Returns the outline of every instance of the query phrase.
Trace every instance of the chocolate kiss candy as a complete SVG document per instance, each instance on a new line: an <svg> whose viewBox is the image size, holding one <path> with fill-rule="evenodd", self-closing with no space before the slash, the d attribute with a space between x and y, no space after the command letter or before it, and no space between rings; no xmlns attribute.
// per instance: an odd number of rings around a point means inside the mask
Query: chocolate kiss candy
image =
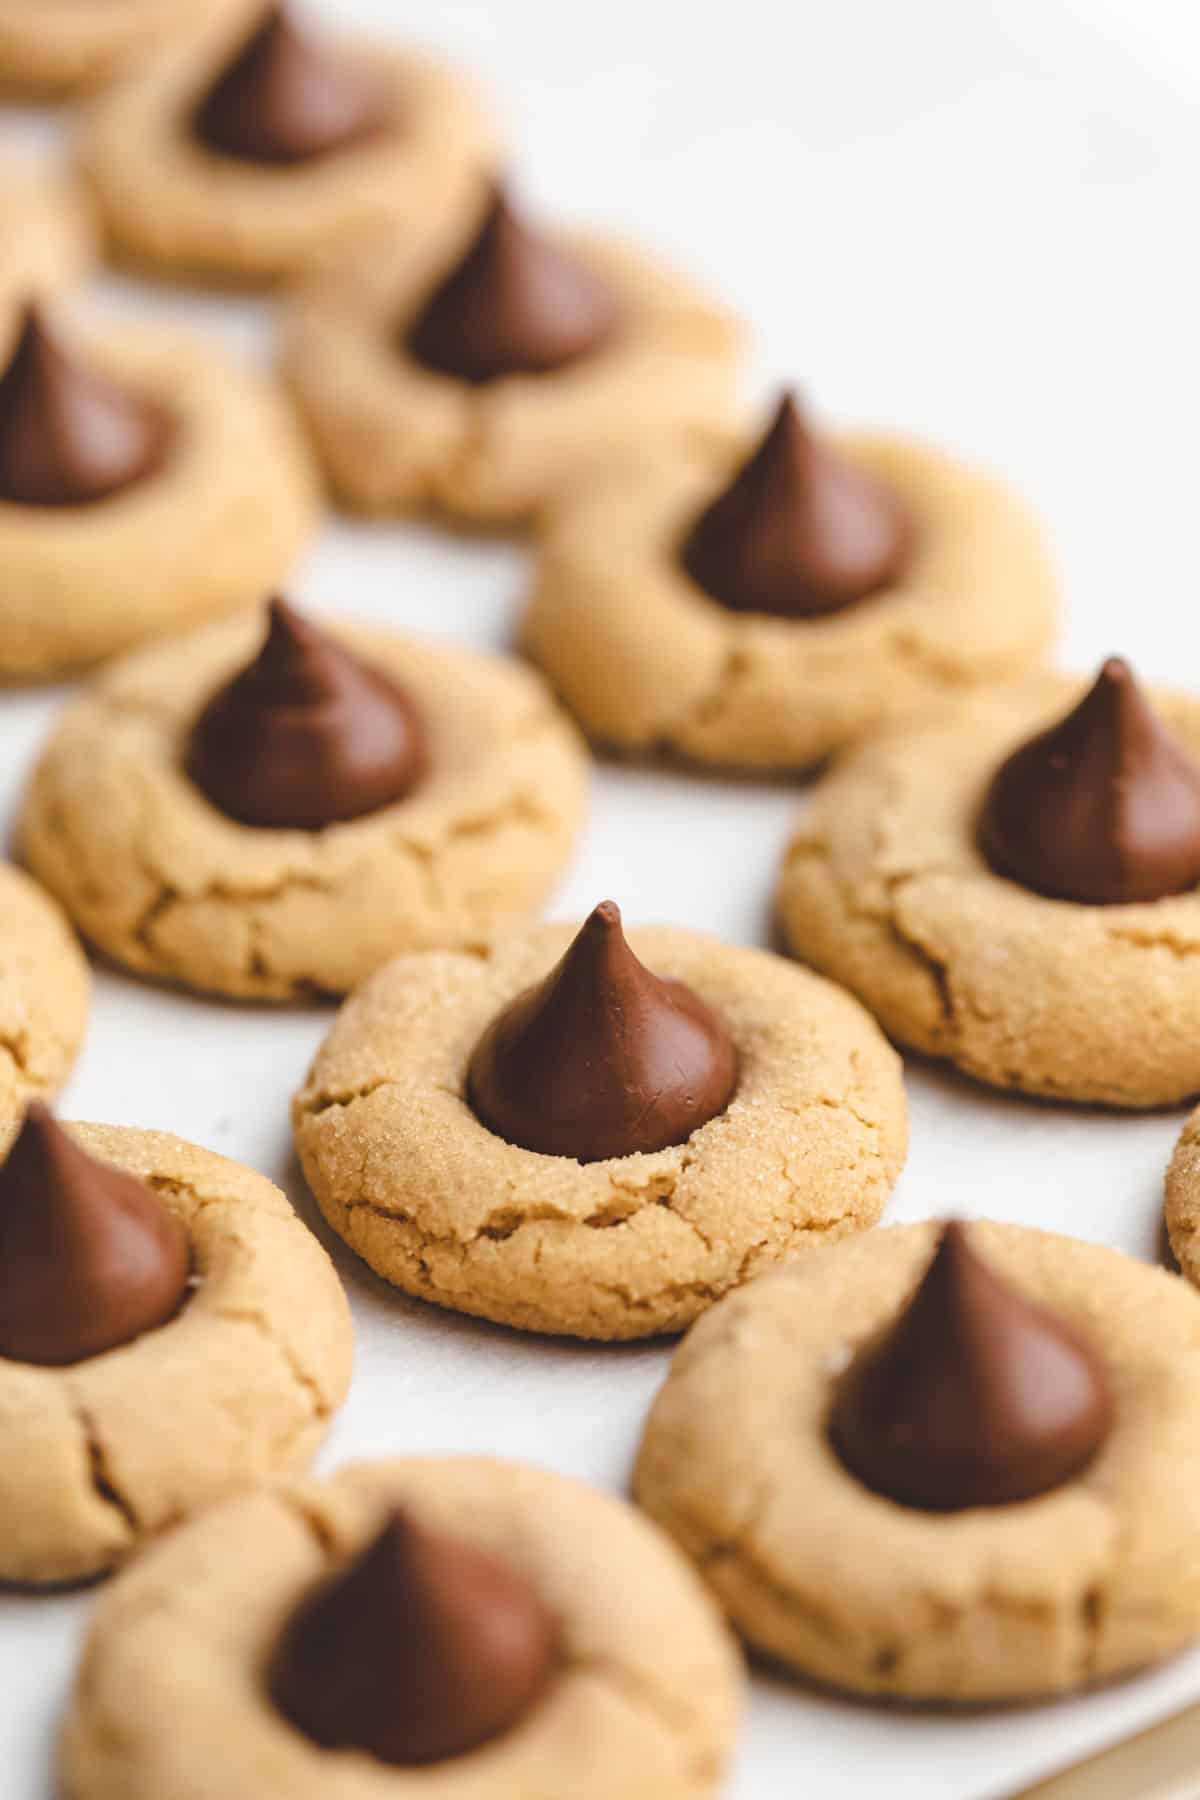
<svg viewBox="0 0 1200 1800"><path fill-rule="evenodd" d="M740 611L800 618L835 612L889 585L900 571L911 541L911 527L896 496L811 433L791 394L784 395L766 437L723 491L694 523L681 552L684 569L701 588L724 606Z"/></svg>
<svg viewBox="0 0 1200 1800"><path fill-rule="evenodd" d="M27 307L16 347L0 381L0 500L29 505L61 507L87 505L119 492L154 471L163 458L171 431L165 414L87 367L64 349L47 328L36 306Z"/></svg>
<svg viewBox="0 0 1200 1800"><path fill-rule="evenodd" d="M63 1367L123 1345L170 1320L183 1303L190 1272L189 1241L184 1227L149 1187L125 1173L92 1158L61 1129L45 1105L34 1101L0 1171L0 1358Z"/></svg>
<svg viewBox="0 0 1200 1800"><path fill-rule="evenodd" d="M316 830L335 822L358 818L403 798L418 781L424 765L424 731L418 712L404 691L278 599L270 604L268 636L258 655L209 701L194 725L186 758L186 772L214 806L241 823L256 827Z"/></svg>
<svg viewBox="0 0 1200 1800"><path fill-rule="evenodd" d="M1068 717L1022 746L1001 765L989 788L980 821L979 844L992 867L1038 893L1091 905L1150 901L1185 890L1200 881L1200 768L1156 718L1124 660L1105 661L1093 686Z"/></svg>
<svg viewBox="0 0 1200 1800"><path fill-rule="evenodd" d="M737 1081L736 1053L723 1023L695 993L679 982L657 978L635 956L623 934L619 909L609 900L596 907L556 967L543 981L520 994L489 1026L471 1057L468 1080L469 1101L482 1122L507 1141L533 1151L590 1162L678 1145L727 1106Z"/></svg>
<svg viewBox="0 0 1200 1800"><path fill-rule="evenodd" d="M550 373L602 347L620 327L620 306L611 288L584 263L531 230L515 215L502 192L497 191L479 233L459 264L435 291L409 333L409 348L419 361L439 372L476 385L508 375Z"/></svg>
<svg viewBox="0 0 1200 1800"><path fill-rule="evenodd" d="M363 1750L395 1766L428 1764L460 1755L507 1731L529 1711L546 1688L556 1661L557 1631L533 1586L496 1559L471 1545L426 1529L405 1511L396 1510L373 1542L352 1562L303 1601L285 1627L272 1658L268 1682L274 1703L297 1728L323 1747Z"/></svg>
<svg viewBox="0 0 1200 1800"><path fill-rule="evenodd" d="M301 32L282 5L273 6L202 100L194 116L194 132L209 147L242 160L272 164L296 163L314 159L367 137L383 124L386 108L383 93L368 74Z"/></svg>
<svg viewBox="0 0 1200 1800"><path fill-rule="evenodd" d="M830 1421L832 1442L846 1466L869 1487L905 1505L941 1512L1024 1501L1053 1489L1082 1471L1105 1442L1112 1420L1112 1397L1103 1366L1068 1324L1016 1292L973 1252L963 1225L949 1223L921 1283L896 1322L858 1354L838 1386Z"/></svg>

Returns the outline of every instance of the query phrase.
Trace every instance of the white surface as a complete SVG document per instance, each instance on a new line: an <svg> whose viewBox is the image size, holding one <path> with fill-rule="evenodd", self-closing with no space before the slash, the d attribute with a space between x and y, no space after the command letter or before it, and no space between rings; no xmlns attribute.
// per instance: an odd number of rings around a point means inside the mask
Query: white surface
<svg viewBox="0 0 1200 1800"><path fill-rule="evenodd" d="M1198 245L1195 20L1184 0L831 0L823 7L743 0L733 9L623 0L589 11L541 0L325 0L330 17L383 24L455 50L493 81L513 129L524 191L545 206L630 226L708 274L759 324L761 389L784 376L800 381L828 417L909 427L989 460L1026 488L1056 530L1072 603L1063 656L1078 667L1120 648L1150 674L1195 681ZM404 1302L339 1252L359 1326L355 1386L323 1461L394 1451L485 1449L528 1458L618 1489L625 1483L644 1411L667 1363L663 1348L591 1350L521 1338ZM1065 1706L990 1717L946 1718L840 1704L775 1680L756 1679L730 1796L985 1800L1200 1693L1200 1653L1130 1685ZM889 1217L984 1213L1072 1231L1153 1260L1158 1248L1161 1180L1181 1115L1129 1119L1053 1109L989 1095L949 1075L911 1068L913 1153ZM88 1045L63 1105L67 1115L171 1128L279 1178L312 1218L289 1155L287 1103L329 1015L262 1013L187 1000L103 973ZM742 943L765 943L772 875L800 796L786 789L606 768L597 775L592 822L553 911L571 917L611 893L631 917L708 926ZM526 567L517 549L439 538L433 531L332 525L292 586L296 598L484 644L507 640ZM52 1734L89 1600L0 1598L0 1790L7 1800L51 1800ZM103 303L183 315L242 349L266 343L259 309L108 283ZM60 694L0 697L1 802L10 811ZM49 140L54 128L22 116L11 134Z"/></svg>

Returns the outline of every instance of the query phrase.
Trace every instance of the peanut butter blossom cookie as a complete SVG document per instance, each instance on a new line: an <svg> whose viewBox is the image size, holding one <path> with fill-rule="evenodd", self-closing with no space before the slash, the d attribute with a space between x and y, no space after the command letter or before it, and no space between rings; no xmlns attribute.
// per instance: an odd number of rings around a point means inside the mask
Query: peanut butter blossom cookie
<svg viewBox="0 0 1200 1800"><path fill-rule="evenodd" d="M107 82L133 61L217 19L245 16L249 0L81 0L0 0L0 90L51 92L95 88Z"/></svg>
<svg viewBox="0 0 1200 1800"><path fill-rule="evenodd" d="M328 1221L380 1275L421 1298L518 1327L595 1339L635 1338L681 1329L726 1289L819 1237L841 1235L875 1223L904 1158L907 1119L897 1058L851 998L767 954L727 946L697 933L659 927L624 936L618 909L607 901L577 931L554 925L509 937L473 953L404 955L380 971L346 1004L294 1104L295 1138L308 1180Z"/></svg>
<svg viewBox="0 0 1200 1800"><path fill-rule="evenodd" d="M808 1676L861 1693L956 1701L1011 1700L1059 1693L1129 1672L1178 1650L1200 1633L1200 1570L1192 1553L1200 1518L1200 1308L1182 1280L1101 1247L1008 1224L899 1227L816 1249L725 1299L688 1334L650 1415L634 1479L639 1500L694 1559L748 1642Z"/></svg>
<svg viewBox="0 0 1200 1800"><path fill-rule="evenodd" d="M348 1308L331 1263L278 1190L257 1174L166 1134L97 1125L61 1129L37 1101L0 1169L0 1513L4 1520L0 1580L29 1584L61 1583L99 1575L186 1514L269 1475L304 1468L348 1386L352 1343Z"/></svg>
<svg viewBox="0 0 1200 1800"><path fill-rule="evenodd" d="M16 1128L26 1101L32 1096L50 1096L62 1085L75 1059L86 1029L90 988L88 965L75 937L56 903L25 874L8 864L0 862L0 914L4 924L0 939L0 1143L6 1143Z"/></svg>
<svg viewBox="0 0 1200 1800"><path fill-rule="evenodd" d="M554 491L606 458L625 458L635 446L679 431L720 426L730 417L738 336L731 321L692 286L626 246L546 235L518 214L501 189L478 194L470 219L429 217L425 232L376 231L343 248L302 292L293 313L284 369L337 495L351 507L381 513L431 509L479 523L516 524L540 512Z"/></svg>
<svg viewBox="0 0 1200 1800"><path fill-rule="evenodd" d="M817 435L787 395L759 444L681 442L567 494L548 522L535 588L523 625L523 643L591 736L624 751L668 751L700 762L761 770L815 764L894 712L1020 672L1040 657L1053 631L1056 588L1037 526L1020 504L996 483L940 453L903 440L859 437L835 443Z"/></svg>
<svg viewBox="0 0 1200 1800"><path fill-rule="evenodd" d="M381 1800L435 1793L443 1800L646 1800L703 1800L718 1793L737 1718L738 1656L709 1598L671 1544L626 1505L555 1475L500 1461L462 1458L355 1465L325 1483L278 1487L231 1501L193 1522L123 1575L97 1607L66 1726L60 1762L66 1800L207 1800L219 1793L265 1800Z"/></svg>
<svg viewBox="0 0 1200 1800"><path fill-rule="evenodd" d="M489 132L474 96L451 74L424 58L388 47L338 43L310 34L288 7L251 0L205 32L147 64L96 102L85 126L82 161L113 241L126 257L164 269L261 282L290 276L342 233L373 221L406 236L433 220L467 216L479 171L489 160Z"/></svg>
<svg viewBox="0 0 1200 1800"><path fill-rule="evenodd" d="M0 676L32 678L121 651L144 637L239 608L285 574L316 520L316 496L308 456L281 398L263 381L185 340L145 328L108 333L78 347L51 330L40 311L30 308L0 384Z"/></svg>
<svg viewBox="0 0 1200 1800"><path fill-rule="evenodd" d="M785 860L778 891L780 925L795 954L856 991L892 1035L924 1052L948 1058L986 1082L1057 1098L1135 1107L1172 1103L1200 1091L1200 1041L1194 1028L1200 996L1200 850L1200 702L1180 696L1146 697L1126 664L1112 658L1081 699L1077 685L1054 675L1028 681L895 728L849 757L822 783Z"/></svg>
<svg viewBox="0 0 1200 1800"><path fill-rule="evenodd" d="M260 1000L345 991L397 950L435 945L470 947L538 905L566 859L584 806L587 763L581 744L534 674L512 662L377 631L325 631L277 600L266 630L253 618L159 644L112 666L63 716L32 778L21 829L26 857L91 940L127 966L195 988Z"/></svg>

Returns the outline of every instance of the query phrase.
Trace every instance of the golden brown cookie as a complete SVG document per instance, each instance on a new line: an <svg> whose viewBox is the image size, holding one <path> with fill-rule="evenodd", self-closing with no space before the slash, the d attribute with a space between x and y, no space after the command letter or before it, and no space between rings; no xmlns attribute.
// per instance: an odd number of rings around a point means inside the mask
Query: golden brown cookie
<svg viewBox="0 0 1200 1800"><path fill-rule="evenodd" d="M469 208L475 178L491 159L491 130L475 95L454 72L416 53L381 45L338 44L335 31L332 48L362 69L384 94L386 117L378 129L323 155L272 162L224 153L203 142L192 125L197 107L268 9L267 0L249 0L206 30L146 64L95 101L84 125L80 160L112 242L121 256L156 269L260 284L292 277L342 233L373 225L406 236L424 231L429 220L459 217Z"/></svg>
<svg viewBox="0 0 1200 1800"><path fill-rule="evenodd" d="M0 957L0 1143L7 1142L28 1099L53 1095L64 1082L79 1049L86 1027L91 982L88 966L77 941L56 903L24 873L8 864L0 862L0 912L4 921Z"/></svg>
<svg viewBox="0 0 1200 1800"><path fill-rule="evenodd" d="M95 88L112 79L122 68L177 36L194 33L215 18L245 14L249 0L85 0L0 0L0 90L60 93L72 90Z"/></svg>
<svg viewBox="0 0 1200 1800"><path fill-rule="evenodd" d="M115 1349L60 1368L0 1359L0 1511L5 1519L0 1578L30 1585L73 1581L103 1573L185 1515L271 1474L302 1470L315 1451L348 1387L351 1357L350 1312L326 1253L271 1183L239 1165L165 1133L84 1124L70 1129L87 1151L150 1184L187 1228L193 1260L195 1289L171 1322Z"/></svg>
<svg viewBox="0 0 1200 1800"><path fill-rule="evenodd" d="M423 713L428 739L428 770L407 799L321 831L258 829L241 824L211 805L183 770L189 734L208 697L252 656L263 633L259 618L247 618L146 649L110 667L63 716L32 778L20 829L26 857L90 939L128 967L194 988L259 1000L344 992L400 948L471 945L538 906L565 861L583 811L588 763L575 733L533 674L515 662L376 630L336 632L410 692Z"/></svg>
<svg viewBox="0 0 1200 1800"><path fill-rule="evenodd" d="M91 214L83 188L69 176L12 158L0 163L0 354L6 354L21 306L64 287L84 275L94 256L95 238Z"/></svg>
<svg viewBox="0 0 1200 1800"><path fill-rule="evenodd" d="M30 679L110 655L151 636L244 608L284 577L316 522L317 500L310 461L285 403L270 383L187 338L142 325L135 331L106 329L82 340L74 351L87 367L166 416L170 438L159 465L117 493L87 505L31 505L0 499L0 676Z"/></svg>
<svg viewBox="0 0 1200 1800"><path fill-rule="evenodd" d="M817 763L902 708L954 697L980 683L1017 674L1039 658L1053 634L1057 592L1039 530L1021 503L990 479L943 453L902 439L849 437L838 445L847 462L894 492L912 521L913 545L899 576L878 593L821 617L779 617L735 610L712 599L684 569L680 556L692 525L748 454L743 437L719 444L675 446L569 492L548 520L535 584L522 629L523 645L591 737L624 751L673 753L698 762L754 769L802 768Z"/></svg>
<svg viewBox="0 0 1200 1800"><path fill-rule="evenodd" d="M1166 1177L1164 1218L1171 1249L1184 1275L1196 1285L1200 1285L1200 1109L1190 1115L1177 1142Z"/></svg>
<svg viewBox="0 0 1200 1800"><path fill-rule="evenodd" d="M121 1577L97 1608L63 1736L60 1766L68 1800L195 1800L252 1792L260 1800L371 1800L436 1793L448 1800L695 1800L717 1794L735 1729L739 1679L738 1656L707 1596L669 1543L628 1506L558 1475L498 1460L461 1457L354 1465L327 1482L276 1488L238 1499L192 1523ZM319 1749L273 1709L264 1675L282 1624L314 1582L365 1544L389 1509L398 1505L514 1567L537 1588L560 1623L562 1663L541 1700L510 1732L470 1754L423 1767L393 1767L361 1752Z"/></svg>
<svg viewBox="0 0 1200 1800"><path fill-rule="evenodd" d="M509 374L471 383L427 367L414 353L408 336L432 295L472 242L495 196L480 189L466 214L427 215L423 229L370 234L342 248L300 293L289 322L283 373L302 410L336 496L353 509L384 514L429 510L487 526L528 523L563 485L581 479L599 462L624 459L646 440L717 429L731 416L740 336L732 320L692 283L622 242L548 240L552 252L577 259L587 278L609 287L621 312L621 326L605 344L550 372Z"/></svg>
<svg viewBox="0 0 1200 1800"><path fill-rule="evenodd" d="M404 955L382 969L345 1005L294 1104L295 1137L307 1178L328 1221L379 1274L421 1298L518 1327L595 1339L627 1339L680 1330L725 1290L816 1239L859 1230L876 1222L903 1161L908 1131L898 1060L850 997L766 953L728 946L705 935L663 927L632 932L630 945L656 977L683 982L724 1021L740 1060L736 1090L729 1106L672 1148L588 1162L524 1149L487 1129L466 1099L468 1068L479 1039L501 1009L549 971L572 939L572 928L555 924L515 934L475 953Z"/></svg>
<svg viewBox="0 0 1200 1800"><path fill-rule="evenodd" d="M891 1229L807 1252L783 1270L736 1292L699 1322L680 1348L648 1422L634 1479L639 1500L694 1559L748 1641L808 1676L862 1693L960 1701L1007 1700L1059 1693L1132 1670L1174 1652L1200 1632L1200 1579L1192 1555L1200 1490L1200 1304L1182 1281L1102 1247L1021 1227L979 1222L968 1227L971 1245L1020 1293L1066 1319L1096 1345L1114 1390L1115 1416L1107 1441L1081 1474L1033 1500L940 1513L897 1504L865 1486L843 1465L826 1432L836 1383L854 1350L893 1319L928 1263L937 1228L928 1224Z"/></svg>
<svg viewBox="0 0 1200 1800"><path fill-rule="evenodd" d="M1137 1107L1174 1103L1200 1090L1200 1046L1194 1025L1200 992L1200 899L1195 890L1149 902L1095 906L1044 897L994 872L976 843L977 824L987 787L1002 760L1033 733L1060 718L1082 691L1079 682L1050 674L979 695L889 730L851 754L821 783L783 862L777 898L780 927L794 954L856 992L893 1037L923 1052L946 1058L987 1083L1055 1098ZM1186 697L1158 695L1160 716L1185 746L1200 752L1200 704Z"/></svg>

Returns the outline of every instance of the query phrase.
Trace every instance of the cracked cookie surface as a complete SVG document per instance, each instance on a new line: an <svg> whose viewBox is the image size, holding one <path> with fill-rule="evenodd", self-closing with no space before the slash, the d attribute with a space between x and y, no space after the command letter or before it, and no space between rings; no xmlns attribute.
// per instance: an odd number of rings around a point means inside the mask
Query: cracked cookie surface
<svg viewBox="0 0 1200 1800"><path fill-rule="evenodd" d="M975 844L976 822L989 779L1004 758L1028 737L1063 715L1078 696L1078 682L1046 675L978 695L942 712L897 725L839 763L818 788L783 863L777 898L780 927L795 954L856 992L893 1037L927 1054L950 1060L983 1082L1053 1098L1137 1108L1173 1103L1200 1091L1200 1043L1194 1026L1200 1003L1200 891L1130 905L1084 905L1042 897L993 872ZM1200 702L1160 693L1154 701L1166 725L1195 753L1200 753Z"/></svg>
<svg viewBox="0 0 1200 1800"><path fill-rule="evenodd" d="M383 46L338 45L339 54L362 61L387 96L393 117L365 140L302 163L265 164L226 155L207 147L190 128L194 110L247 31L247 14L263 13L266 0L244 0L211 28L148 62L93 102L82 130L81 165L116 249L129 260L160 269L258 284L292 278L342 235L368 229L407 235L425 230L427 220L468 216L479 174L494 161L493 130L471 86L436 60Z"/></svg>
<svg viewBox="0 0 1200 1800"><path fill-rule="evenodd" d="M103 0L98 4L82 4L73 0L0 0L0 90L42 93L95 88L112 79L131 59L148 53L161 44L220 17L242 16L247 12L248 0Z"/></svg>
<svg viewBox="0 0 1200 1800"><path fill-rule="evenodd" d="M201 1800L254 1793L258 1800L383 1800L424 1794L459 1800L700 1800L717 1792L737 1722L739 1656L707 1594L670 1542L625 1504L563 1477L511 1462L462 1457L355 1464L332 1478L240 1498L192 1523L122 1576L97 1607L64 1733L60 1766L68 1800ZM535 1585L562 1628L562 1664L544 1696L515 1728L470 1754L426 1767L394 1768L358 1752L320 1750L276 1712L265 1695L264 1668L283 1622L312 1584L366 1543L389 1506L397 1505L506 1561Z"/></svg>
<svg viewBox="0 0 1200 1800"><path fill-rule="evenodd" d="M903 1507L868 1490L845 1469L826 1437L834 1384L856 1347L896 1315L929 1260L938 1225L901 1226L811 1251L725 1300L698 1323L679 1349L648 1421L634 1480L639 1501L695 1561L745 1637L755 1646L821 1682L869 1694L960 1701L1005 1700L1053 1694L1124 1673L1170 1654L1200 1633L1200 1569L1192 1552L1200 1517L1200 1304L1183 1281L1106 1248L1017 1226L978 1222L969 1227L974 1245L1017 1289L1074 1322L1097 1348L1112 1380L1117 1413L1109 1440L1082 1475L1034 1501L944 1514Z"/></svg>
<svg viewBox="0 0 1200 1800"><path fill-rule="evenodd" d="M102 374L167 412L175 428L162 466L119 493L87 506L53 507L0 503L0 676L28 679L112 655L143 639L246 607L283 579L317 522L317 495L311 462L285 401L269 382L178 335L141 325L136 333L107 331L86 342L86 359Z"/></svg>
<svg viewBox="0 0 1200 1800"><path fill-rule="evenodd" d="M905 1156L908 1129L898 1059L857 1003L839 990L765 952L734 948L699 933L660 927L629 932L631 948L657 976L684 981L725 1021L739 1055L739 1084L727 1109L672 1149L584 1164L511 1146L482 1125L465 1099L468 1060L486 1026L516 995L546 974L572 940L572 927L555 924L512 936L474 955L402 956L378 972L343 1008L293 1105L296 1142L309 1183L329 1223L380 1275L419 1297L520 1328L600 1339L629 1339L680 1330L726 1289L815 1239L860 1230L877 1220Z"/></svg>
<svg viewBox="0 0 1200 1800"><path fill-rule="evenodd" d="M823 618L789 619L735 612L710 599L682 568L679 555L691 524L746 454L741 439L690 451L679 446L566 495L548 519L534 588L522 627L522 643L591 737L630 753L669 752L699 763L751 769L803 768L816 764L897 711L1021 673L1040 658L1052 634L1057 608L1056 586L1036 523L1020 502L996 483L935 450L900 440L855 436L839 443L844 455L895 491L914 520L914 548L900 579L884 592Z"/></svg>
<svg viewBox="0 0 1200 1800"><path fill-rule="evenodd" d="M348 1305L329 1258L274 1184L248 1169L167 1133L109 1126L73 1125L68 1129L91 1154L145 1180L186 1225L192 1245L195 1283L184 1307L168 1324L112 1351L61 1368L0 1360L0 1580L38 1585L76 1581L103 1573L188 1514L271 1475L301 1471L312 1457L348 1387L353 1344Z"/></svg>
<svg viewBox="0 0 1200 1800"><path fill-rule="evenodd" d="M535 675L515 662L383 632L329 627L408 689L425 717L429 772L407 799L359 819L314 832L246 828L216 810L182 772L183 751L190 726L211 693L252 656L262 634L257 616L147 648L106 669L62 718L33 775L20 828L26 857L89 938L126 966L191 987L246 998L283 1000L345 991L400 948L473 943L538 905L565 861L584 807L588 762L576 734Z"/></svg>
<svg viewBox="0 0 1200 1800"><path fill-rule="evenodd" d="M28 1099L53 1095L66 1079L86 1031L91 982L86 957L57 904L22 871L0 862L0 912L5 924L0 948L0 1145L8 1144Z"/></svg>
<svg viewBox="0 0 1200 1800"><path fill-rule="evenodd" d="M1172 1157L1166 1177L1164 1217L1171 1249L1184 1275L1195 1285L1200 1286L1200 1107L1186 1121Z"/></svg>
<svg viewBox="0 0 1200 1800"><path fill-rule="evenodd" d="M676 433L712 432L727 424L733 407L739 347L737 326L697 287L624 244L591 241L572 244L573 252L611 286L624 307L626 323L611 345L551 374L508 376L475 386L426 369L405 346L408 329L472 235L474 217L441 219L422 235L374 234L340 249L335 260L300 291L289 321L282 367L337 497L356 510L384 514L431 510L485 525L518 525L533 519L562 485L582 479L597 462L626 458L637 445Z"/></svg>

